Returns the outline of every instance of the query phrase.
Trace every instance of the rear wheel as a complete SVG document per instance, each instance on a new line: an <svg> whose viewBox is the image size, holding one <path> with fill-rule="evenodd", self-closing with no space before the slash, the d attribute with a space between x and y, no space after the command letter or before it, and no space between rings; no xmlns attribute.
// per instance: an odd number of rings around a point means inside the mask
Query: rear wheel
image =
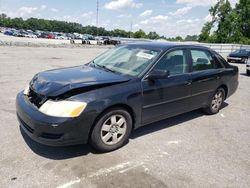
<svg viewBox="0 0 250 188"><path fill-rule="evenodd" d="M222 104L225 99L225 90L223 88L219 88L214 94L212 98L213 99L210 99L208 104L210 104L205 108L203 109L205 113L209 114L210 115L218 113L221 108Z"/></svg>
<svg viewBox="0 0 250 188"><path fill-rule="evenodd" d="M125 144L129 137L132 127L132 120L131 116L126 110L122 109L112 109L103 114L96 123L91 135L90 142L93 147L98 150L102 152L106 152L114 150L119 148Z"/></svg>
<svg viewBox="0 0 250 188"><path fill-rule="evenodd" d="M246 73L249 77L250 75L250 70L247 70Z"/></svg>

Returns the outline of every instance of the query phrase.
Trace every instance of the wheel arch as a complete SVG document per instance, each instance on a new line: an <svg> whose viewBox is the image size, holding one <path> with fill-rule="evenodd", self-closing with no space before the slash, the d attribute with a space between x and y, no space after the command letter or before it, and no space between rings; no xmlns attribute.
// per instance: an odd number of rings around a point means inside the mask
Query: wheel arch
<svg viewBox="0 0 250 188"><path fill-rule="evenodd" d="M115 104L107 107L101 111L94 121L89 132L88 137L88 141L90 138L95 125L99 119L100 119L103 114L110 110L117 108L123 109L127 111L131 116L132 120L132 130L136 129L135 128L136 115L134 111L130 106L126 104L121 103L119 104Z"/></svg>
<svg viewBox="0 0 250 188"><path fill-rule="evenodd" d="M228 86L224 84L220 85L217 89L222 88L225 92L225 100L227 98L228 94Z"/></svg>

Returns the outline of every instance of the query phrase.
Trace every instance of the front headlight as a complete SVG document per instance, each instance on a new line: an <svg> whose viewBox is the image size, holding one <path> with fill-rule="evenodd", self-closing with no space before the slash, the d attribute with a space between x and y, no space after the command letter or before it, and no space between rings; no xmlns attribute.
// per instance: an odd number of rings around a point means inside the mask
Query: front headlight
<svg viewBox="0 0 250 188"><path fill-rule="evenodd" d="M61 117L76 117L80 115L83 112L87 105L88 104L84 102L72 101L66 101L68 100L61 101L57 101L47 100L38 110L45 114L50 116Z"/></svg>

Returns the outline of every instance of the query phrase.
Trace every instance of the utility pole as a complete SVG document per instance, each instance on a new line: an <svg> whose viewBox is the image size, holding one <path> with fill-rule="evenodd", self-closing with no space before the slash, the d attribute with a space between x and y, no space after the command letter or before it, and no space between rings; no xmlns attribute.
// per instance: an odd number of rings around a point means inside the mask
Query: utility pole
<svg viewBox="0 0 250 188"><path fill-rule="evenodd" d="M130 34L129 38L131 38L132 30L133 25L133 21L131 21L130 26Z"/></svg>
<svg viewBox="0 0 250 188"><path fill-rule="evenodd" d="M99 19L98 21L99 17L99 0L97 0L96 9L96 27L98 27L98 23Z"/></svg>
<svg viewBox="0 0 250 188"><path fill-rule="evenodd" d="M96 3L96 29L97 29L96 33L97 31L96 36L98 36L99 35L98 30L98 23L99 19L98 21L99 17L99 0L97 0Z"/></svg>

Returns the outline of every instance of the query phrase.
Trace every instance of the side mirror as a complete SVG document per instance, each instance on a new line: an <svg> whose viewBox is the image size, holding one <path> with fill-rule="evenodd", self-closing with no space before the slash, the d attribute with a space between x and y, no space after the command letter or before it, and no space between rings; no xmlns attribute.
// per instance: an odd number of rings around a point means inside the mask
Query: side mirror
<svg viewBox="0 0 250 188"><path fill-rule="evenodd" d="M168 78L169 74L170 75L169 71L167 71L156 69L158 70L154 70L149 73L146 77L146 79L153 80L162 79L164 79Z"/></svg>

